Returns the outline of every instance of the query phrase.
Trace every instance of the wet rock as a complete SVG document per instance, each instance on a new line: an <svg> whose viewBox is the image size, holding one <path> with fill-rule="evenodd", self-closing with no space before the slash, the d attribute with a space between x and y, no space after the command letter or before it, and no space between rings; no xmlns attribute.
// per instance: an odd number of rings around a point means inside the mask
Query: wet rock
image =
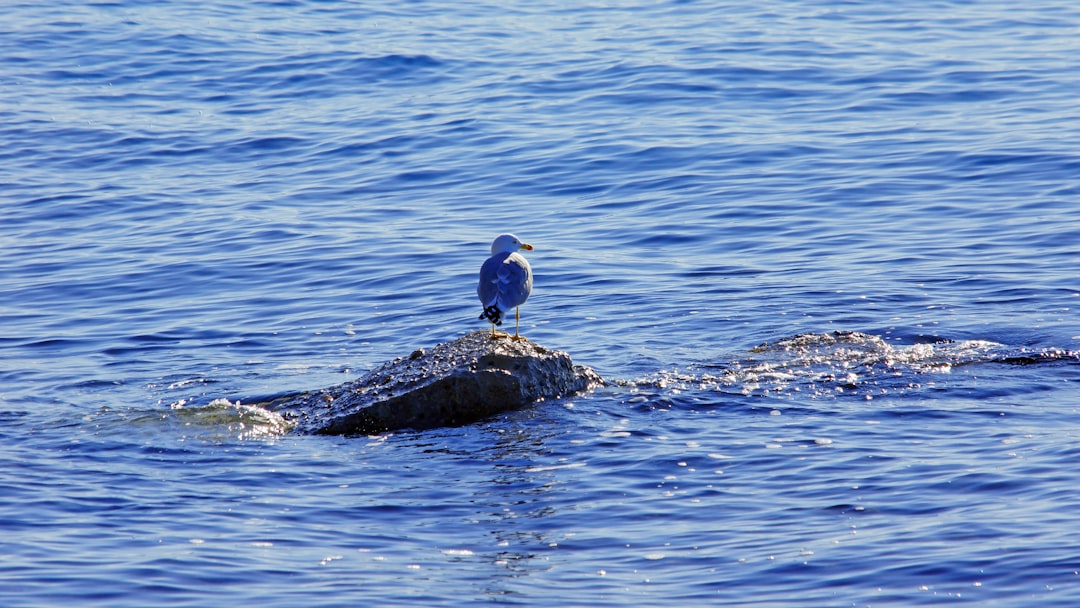
<svg viewBox="0 0 1080 608"><path fill-rule="evenodd" d="M521 408L538 400L573 395L604 383L592 369L574 365L567 353L548 349L527 340L492 339L488 331L476 331L451 342L443 343L427 349L418 349L406 357L395 359L353 381L321 390L278 397L261 405L281 414L296 424L295 431L303 433L344 435L371 434L400 429L425 429L466 424L503 412Z"/></svg>

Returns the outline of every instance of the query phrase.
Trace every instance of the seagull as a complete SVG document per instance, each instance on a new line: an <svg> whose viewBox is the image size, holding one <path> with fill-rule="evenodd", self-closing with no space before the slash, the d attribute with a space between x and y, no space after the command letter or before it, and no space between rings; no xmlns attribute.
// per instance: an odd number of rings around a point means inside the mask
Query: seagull
<svg viewBox="0 0 1080 608"><path fill-rule="evenodd" d="M517 340L525 339L519 335L520 314L518 309L529 297L532 287L532 272L529 263L518 251L533 251L533 246L522 242L513 234L502 234L495 238L491 246L491 256L484 263L480 271L477 293L484 309L479 318L488 320L492 325L492 340L501 336L495 332L495 326L502 324L504 314L512 308L515 309L515 333L512 339Z"/></svg>

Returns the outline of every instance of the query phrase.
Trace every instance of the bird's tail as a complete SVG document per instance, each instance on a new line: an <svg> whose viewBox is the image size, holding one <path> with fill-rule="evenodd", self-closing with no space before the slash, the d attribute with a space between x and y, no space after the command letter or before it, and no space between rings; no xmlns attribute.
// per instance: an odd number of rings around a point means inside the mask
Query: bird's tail
<svg viewBox="0 0 1080 608"><path fill-rule="evenodd" d="M483 312L479 317L479 319L486 319L495 325L500 326L502 323L502 312L495 304L484 308Z"/></svg>

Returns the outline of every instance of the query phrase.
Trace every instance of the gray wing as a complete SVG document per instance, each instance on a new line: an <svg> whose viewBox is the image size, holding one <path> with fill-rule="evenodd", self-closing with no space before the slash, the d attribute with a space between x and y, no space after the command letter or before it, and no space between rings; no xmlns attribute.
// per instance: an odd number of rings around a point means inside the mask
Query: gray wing
<svg viewBox="0 0 1080 608"><path fill-rule="evenodd" d="M484 307L496 306L502 311L507 311L523 304L530 296L532 285L532 272L527 260L517 253L494 255L487 259L481 269L477 293Z"/></svg>

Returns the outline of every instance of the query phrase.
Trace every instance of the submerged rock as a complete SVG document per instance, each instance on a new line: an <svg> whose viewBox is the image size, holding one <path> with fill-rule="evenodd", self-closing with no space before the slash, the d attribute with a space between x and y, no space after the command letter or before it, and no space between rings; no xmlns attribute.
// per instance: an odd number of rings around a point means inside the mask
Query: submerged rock
<svg viewBox="0 0 1080 608"><path fill-rule="evenodd" d="M391 361L353 381L325 389L279 397L262 404L296 424L295 430L302 433L346 435L379 433L399 429L425 429L466 424L503 412L521 408L536 401L575 394L604 383L592 369L574 365L567 353L548 349L526 340L492 339L488 331L476 331L451 342L443 343Z"/></svg>

